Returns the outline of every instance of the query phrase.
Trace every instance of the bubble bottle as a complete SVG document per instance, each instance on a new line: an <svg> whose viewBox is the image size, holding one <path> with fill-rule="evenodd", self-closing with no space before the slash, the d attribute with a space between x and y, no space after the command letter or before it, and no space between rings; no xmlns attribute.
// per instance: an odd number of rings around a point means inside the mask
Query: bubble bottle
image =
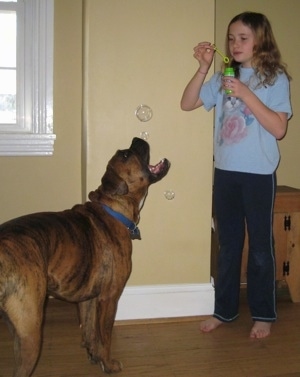
<svg viewBox="0 0 300 377"><path fill-rule="evenodd" d="M235 75L234 68L230 67L226 67L224 71L224 77L235 77ZM225 92L227 95L232 93L232 90L228 89L225 89ZM227 80L230 82L230 79Z"/></svg>

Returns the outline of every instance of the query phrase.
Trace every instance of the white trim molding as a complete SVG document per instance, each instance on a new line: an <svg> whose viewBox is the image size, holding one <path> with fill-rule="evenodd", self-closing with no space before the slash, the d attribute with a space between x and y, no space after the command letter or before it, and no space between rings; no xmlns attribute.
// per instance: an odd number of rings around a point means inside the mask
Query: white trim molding
<svg viewBox="0 0 300 377"><path fill-rule="evenodd" d="M162 318L185 317L207 315L213 314L214 300L214 289L212 284L185 284L183 285L165 285L143 286L133 286L125 287L124 291L119 301L116 320L128 320L149 319Z"/></svg>
<svg viewBox="0 0 300 377"><path fill-rule="evenodd" d="M53 155L54 143L56 136L52 134L0 134L0 156L48 156Z"/></svg>

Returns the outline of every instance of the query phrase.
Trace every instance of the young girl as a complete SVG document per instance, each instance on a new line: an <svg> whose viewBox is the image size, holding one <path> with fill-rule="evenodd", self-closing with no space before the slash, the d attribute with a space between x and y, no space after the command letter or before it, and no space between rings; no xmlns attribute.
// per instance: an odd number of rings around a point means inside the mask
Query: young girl
<svg viewBox="0 0 300 377"><path fill-rule="evenodd" d="M275 282L275 264L272 226L273 208L276 186L276 170L280 159L277 140L284 137L291 112L289 82L290 78L282 61L269 21L262 13L245 12L233 18L229 24L227 32L227 54L230 58L229 65L235 69L235 77L229 80L220 73L214 74L210 80L204 83L205 78L213 60L215 46L208 42L201 42L194 49L194 56L201 65L185 89L181 101L181 109L188 111L204 106L207 111L216 107L214 135L214 159L215 163L214 182L214 206L218 226L220 250L218 264L218 276L215 287L215 307L213 316L201 324L201 331L210 332L225 322L230 322L238 317L241 263L246 224L249 237L249 252L247 272L247 289L248 301L253 321L250 338L264 338L270 334L271 325L276 319ZM232 91L229 95L225 95L224 89Z"/></svg>

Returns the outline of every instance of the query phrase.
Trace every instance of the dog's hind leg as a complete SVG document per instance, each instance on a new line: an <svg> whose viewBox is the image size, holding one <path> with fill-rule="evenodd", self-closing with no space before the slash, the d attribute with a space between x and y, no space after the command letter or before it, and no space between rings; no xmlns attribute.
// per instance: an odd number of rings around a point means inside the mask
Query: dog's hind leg
<svg viewBox="0 0 300 377"><path fill-rule="evenodd" d="M25 294L22 299L11 296L6 305L6 313L13 329L14 343L15 367L13 377L30 377L38 360L41 345L42 329L44 307L44 302L37 302Z"/></svg>
<svg viewBox="0 0 300 377"><path fill-rule="evenodd" d="M98 300L100 298L94 298L94 299L79 303L78 305L82 330L82 345L86 348L92 362L100 364L106 373L116 373L122 371L122 364L117 360L111 359L111 339L117 306L117 299Z"/></svg>

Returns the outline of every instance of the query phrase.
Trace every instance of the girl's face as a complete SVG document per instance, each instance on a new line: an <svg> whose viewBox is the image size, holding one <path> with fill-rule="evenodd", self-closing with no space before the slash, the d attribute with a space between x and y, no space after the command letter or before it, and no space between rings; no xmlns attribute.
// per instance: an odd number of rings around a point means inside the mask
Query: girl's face
<svg viewBox="0 0 300 377"><path fill-rule="evenodd" d="M253 31L247 26L240 21L237 21L230 25L229 29L228 38L229 50L231 55L237 63L241 63L242 67L248 68L252 66L251 63L253 55L253 50L255 43L255 37Z"/></svg>

